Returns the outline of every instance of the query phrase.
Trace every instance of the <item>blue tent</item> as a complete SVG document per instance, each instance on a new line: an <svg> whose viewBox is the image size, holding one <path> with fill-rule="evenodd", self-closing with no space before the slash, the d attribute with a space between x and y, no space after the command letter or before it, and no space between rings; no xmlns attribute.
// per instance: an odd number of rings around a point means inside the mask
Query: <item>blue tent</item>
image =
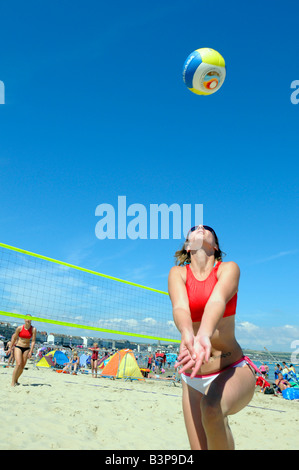
<svg viewBox="0 0 299 470"><path fill-rule="evenodd" d="M87 364L90 363L90 355L84 354L83 353L80 357L80 366L86 367Z"/></svg>
<svg viewBox="0 0 299 470"><path fill-rule="evenodd" d="M57 350L53 350L55 351L51 351L45 356L51 356L51 357L54 363L56 360L56 364L62 366L69 362L69 358L66 355L66 354L61 351Z"/></svg>

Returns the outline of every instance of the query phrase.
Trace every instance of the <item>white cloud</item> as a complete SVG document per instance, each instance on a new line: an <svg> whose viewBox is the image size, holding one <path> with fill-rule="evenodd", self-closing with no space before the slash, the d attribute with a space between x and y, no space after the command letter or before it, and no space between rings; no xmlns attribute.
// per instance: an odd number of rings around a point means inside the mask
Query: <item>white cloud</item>
<svg viewBox="0 0 299 470"><path fill-rule="evenodd" d="M260 328L258 326L246 321L245 322L237 323L236 327L244 331L244 330L250 332L256 331Z"/></svg>
<svg viewBox="0 0 299 470"><path fill-rule="evenodd" d="M245 322L236 323L236 336L242 348L249 349L264 350L265 347L271 351L292 351L292 344L295 340L299 340L299 326L291 325L287 325L268 327L262 327L246 321Z"/></svg>
<svg viewBox="0 0 299 470"><path fill-rule="evenodd" d="M290 255L294 255L298 253L299 253L299 250L297 249L295 250L284 251L268 256L270 257L263 258L252 262L252 263L249 264L252 265L263 263L286 256Z"/></svg>
<svg viewBox="0 0 299 470"><path fill-rule="evenodd" d="M146 318L141 321L143 322L150 325L156 325L157 323L157 321L155 319L151 318Z"/></svg>

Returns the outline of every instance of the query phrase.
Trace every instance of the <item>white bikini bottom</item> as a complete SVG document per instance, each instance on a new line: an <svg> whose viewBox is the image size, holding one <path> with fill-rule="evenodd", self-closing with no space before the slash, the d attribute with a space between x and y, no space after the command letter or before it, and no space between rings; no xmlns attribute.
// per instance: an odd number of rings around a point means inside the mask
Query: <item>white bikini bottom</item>
<svg viewBox="0 0 299 470"><path fill-rule="evenodd" d="M197 375L193 378L191 378L189 373L182 373L181 376L185 383L194 389L198 391L204 395L208 386L223 372L231 368L243 367L247 364L255 369L254 365L249 358L244 356L238 361L223 369L218 372L212 374L202 375Z"/></svg>

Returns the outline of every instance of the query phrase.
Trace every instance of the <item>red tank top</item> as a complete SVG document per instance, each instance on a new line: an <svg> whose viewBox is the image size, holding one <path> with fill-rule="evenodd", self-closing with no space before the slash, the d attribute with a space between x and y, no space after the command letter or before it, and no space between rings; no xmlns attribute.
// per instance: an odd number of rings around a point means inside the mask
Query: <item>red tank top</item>
<svg viewBox="0 0 299 470"><path fill-rule="evenodd" d="M32 326L31 326L28 331L24 326L23 324L22 329L19 334L19 336L20 338L29 339L32 337Z"/></svg>
<svg viewBox="0 0 299 470"><path fill-rule="evenodd" d="M218 281L217 276L217 272L221 262L218 262L209 275L206 280L202 281L197 280L193 274L189 264L186 265L187 272L186 281L186 287L191 315L192 322L197 322L201 321L204 311L205 306L212 293L215 286ZM223 317L234 316L236 312L237 298L237 292L229 301L226 305L226 308Z"/></svg>
<svg viewBox="0 0 299 470"><path fill-rule="evenodd" d="M98 351L93 349L92 352L93 350L91 358L93 360L97 360L98 358Z"/></svg>

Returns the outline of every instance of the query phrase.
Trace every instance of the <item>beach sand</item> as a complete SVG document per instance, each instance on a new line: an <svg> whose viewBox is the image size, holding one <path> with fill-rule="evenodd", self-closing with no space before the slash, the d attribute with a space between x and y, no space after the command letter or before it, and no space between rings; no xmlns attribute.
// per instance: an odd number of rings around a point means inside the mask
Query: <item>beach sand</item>
<svg viewBox="0 0 299 470"><path fill-rule="evenodd" d="M144 381L135 381L113 380L105 378L93 378L89 375L69 375L58 373L50 369L38 369L30 363L20 379L20 386L11 388L12 368L0 367L0 414L2 429L0 444L0 450L33 449L123 450L190 450L185 428L181 405L182 388L180 383L175 386L171 382L148 379ZM262 394L257 389L252 402L238 414L230 417L229 421L234 437L237 450L298 450L299 402Z"/></svg>

